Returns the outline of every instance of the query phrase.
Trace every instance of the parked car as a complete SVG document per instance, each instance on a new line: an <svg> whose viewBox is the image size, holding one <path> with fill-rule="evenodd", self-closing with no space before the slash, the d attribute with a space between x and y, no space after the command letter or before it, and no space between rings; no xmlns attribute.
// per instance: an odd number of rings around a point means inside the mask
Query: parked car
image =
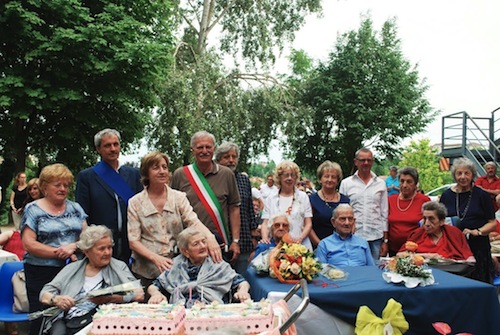
<svg viewBox="0 0 500 335"><path fill-rule="evenodd" d="M455 183L451 183L453 184L446 184L434 189L430 191L425 193L431 200L432 201L439 201L439 199L442 193L449 188L457 184Z"/></svg>

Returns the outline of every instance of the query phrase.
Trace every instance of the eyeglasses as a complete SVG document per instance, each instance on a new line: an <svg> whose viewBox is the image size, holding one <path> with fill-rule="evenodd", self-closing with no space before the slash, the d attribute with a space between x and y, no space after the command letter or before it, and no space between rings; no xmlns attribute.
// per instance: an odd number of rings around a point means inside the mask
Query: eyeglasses
<svg viewBox="0 0 500 335"><path fill-rule="evenodd" d="M354 222L355 220L355 218L353 217L339 217L336 219L340 222L344 223L349 221L350 222Z"/></svg>
<svg viewBox="0 0 500 335"><path fill-rule="evenodd" d="M279 227L285 228L289 228L290 225L287 223L274 223L273 226L275 228L281 228Z"/></svg>
<svg viewBox="0 0 500 335"><path fill-rule="evenodd" d="M298 176L294 173L285 173L280 176L283 176L285 178L291 178L289 177L294 178L295 178Z"/></svg>
<svg viewBox="0 0 500 335"><path fill-rule="evenodd" d="M373 162L373 159L362 159L356 158L357 161L364 163L369 163Z"/></svg>

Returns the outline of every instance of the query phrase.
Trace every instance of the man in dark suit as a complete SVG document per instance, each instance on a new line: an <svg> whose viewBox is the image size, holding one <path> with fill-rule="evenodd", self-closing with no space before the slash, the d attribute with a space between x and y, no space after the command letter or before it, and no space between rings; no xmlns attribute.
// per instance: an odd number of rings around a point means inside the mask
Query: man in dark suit
<svg viewBox="0 0 500 335"><path fill-rule="evenodd" d="M94 166L80 172L77 177L76 194L76 200L82 207L88 215L87 223L105 225L113 231L114 244L113 256L128 263L131 254L127 236L127 204L129 198L143 189L140 179L140 173L138 169L127 165L119 166L120 144L121 137L119 132L113 129L103 129L94 136L95 147L101 158L100 162Z"/></svg>

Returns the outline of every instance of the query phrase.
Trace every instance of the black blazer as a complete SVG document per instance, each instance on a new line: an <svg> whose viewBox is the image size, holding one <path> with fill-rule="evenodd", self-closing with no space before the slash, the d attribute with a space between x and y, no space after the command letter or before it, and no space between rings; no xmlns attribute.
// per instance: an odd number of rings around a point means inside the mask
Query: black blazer
<svg viewBox="0 0 500 335"><path fill-rule="evenodd" d="M127 231L127 204L118 196L122 222L122 229L118 230L118 215L117 202L115 196L115 192L109 187L105 181L100 178L91 167L80 172L77 177L76 192L76 200L82 207L88 216L87 220L88 224L99 224L107 226L113 231L115 244L114 257L122 260L128 263L130 256L130 249L128 244ZM143 190L143 186L140 181L140 173L138 169L130 166L124 165L118 169L119 173L131 188L135 194Z"/></svg>

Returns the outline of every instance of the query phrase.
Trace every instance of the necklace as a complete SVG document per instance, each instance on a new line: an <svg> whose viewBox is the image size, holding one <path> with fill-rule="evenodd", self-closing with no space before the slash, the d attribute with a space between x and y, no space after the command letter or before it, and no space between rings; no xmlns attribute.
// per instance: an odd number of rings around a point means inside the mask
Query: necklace
<svg viewBox="0 0 500 335"><path fill-rule="evenodd" d="M336 198L338 193L336 191L334 194L331 200L327 198L323 190L320 190L321 193L323 197L322 197L325 204L328 208L333 209L330 205L329 202L335 202L335 198ZM320 198L321 200L321 197Z"/></svg>
<svg viewBox="0 0 500 335"><path fill-rule="evenodd" d="M292 200L290 205L285 212L288 215L290 215L292 211L293 204L295 200L295 192L293 192L292 196ZM281 197L280 192L281 194L281 190L280 189L278 200L278 208L280 208L279 202Z"/></svg>
<svg viewBox="0 0 500 335"><path fill-rule="evenodd" d="M469 195L465 208L462 213L461 215L460 213L459 194L457 188L456 197L456 213L459 218L460 221L462 221L465 217L469 208L471 202L472 194L472 190L468 191L469 193L470 191Z"/></svg>
<svg viewBox="0 0 500 335"><path fill-rule="evenodd" d="M416 195L416 193L413 194L415 195L413 195L409 204L406 208L402 209L400 206L400 198L398 195L397 200L397 206L399 210L399 211L404 212L408 210L411 206L413 202Z"/></svg>

